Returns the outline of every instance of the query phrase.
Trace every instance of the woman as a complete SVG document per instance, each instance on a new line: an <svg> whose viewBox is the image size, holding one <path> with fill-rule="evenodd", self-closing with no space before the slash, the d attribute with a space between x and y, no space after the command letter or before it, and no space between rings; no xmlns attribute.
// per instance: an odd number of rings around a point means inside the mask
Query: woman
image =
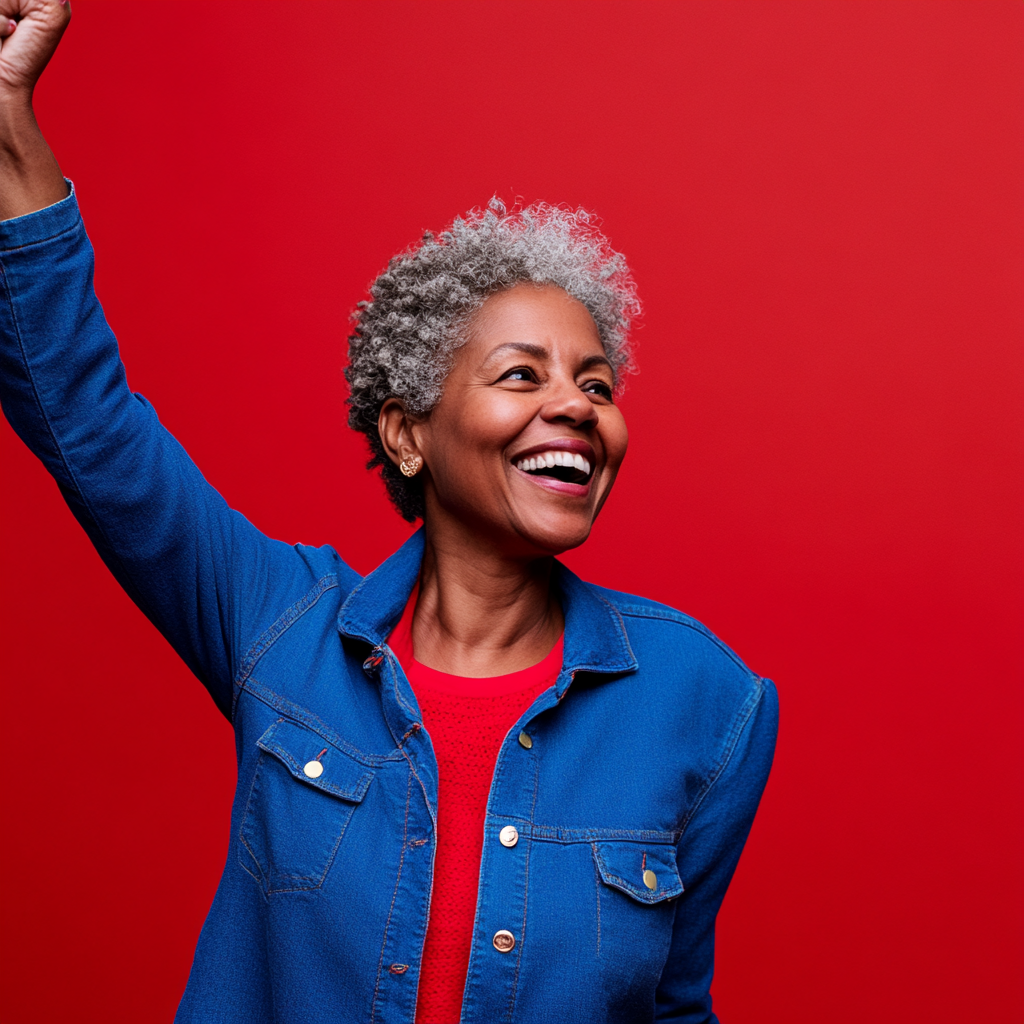
<svg viewBox="0 0 1024 1024"><path fill-rule="evenodd" d="M391 261L357 314L348 367L351 425L365 433L394 505L423 528L377 570L362 579L332 550L270 541L224 504L140 397L131 393L91 283L92 253L73 197L34 122L30 94L70 15L57 0L1 0L10 19L0 30L0 224L2 401L8 420L56 478L64 497L115 576L201 679L237 731L238 777L227 865L202 933L177 1020L294 1022L709 1021L715 917L742 848L770 767L778 715L774 690L697 622L665 606L583 583L554 559L586 539L626 453L627 429L614 400L635 302L628 270L584 215L540 205L511 216L497 203Z"/></svg>

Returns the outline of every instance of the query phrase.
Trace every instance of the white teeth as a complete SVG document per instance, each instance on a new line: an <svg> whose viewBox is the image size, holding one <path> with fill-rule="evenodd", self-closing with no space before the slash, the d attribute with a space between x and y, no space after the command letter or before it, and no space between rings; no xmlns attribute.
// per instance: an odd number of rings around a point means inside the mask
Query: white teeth
<svg viewBox="0 0 1024 1024"><path fill-rule="evenodd" d="M589 460L578 454L558 450L545 452L539 455L523 459L516 463L516 468L527 472L558 466L575 469L584 473L589 477L591 472L591 464Z"/></svg>

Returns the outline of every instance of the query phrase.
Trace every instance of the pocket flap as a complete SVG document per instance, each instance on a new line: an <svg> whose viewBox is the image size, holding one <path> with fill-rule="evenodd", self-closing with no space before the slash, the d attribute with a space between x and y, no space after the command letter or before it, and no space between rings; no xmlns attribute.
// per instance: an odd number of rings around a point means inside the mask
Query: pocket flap
<svg viewBox="0 0 1024 1024"><path fill-rule="evenodd" d="M666 844L646 844L629 841L599 841L592 843L593 856L599 873L604 883L625 893L639 902L651 904L677 897L683 893L684 887L678 873L675 846Z"/></svg>
<svg viewBox="0 0 1024 1024"><path fill-rule="evenodd" d="M311 730L291 720L279 719L267 729L257 742L259 747L279 760L295 779L347 801L357 803L363 799L374 773L342 752Z"/></svg>

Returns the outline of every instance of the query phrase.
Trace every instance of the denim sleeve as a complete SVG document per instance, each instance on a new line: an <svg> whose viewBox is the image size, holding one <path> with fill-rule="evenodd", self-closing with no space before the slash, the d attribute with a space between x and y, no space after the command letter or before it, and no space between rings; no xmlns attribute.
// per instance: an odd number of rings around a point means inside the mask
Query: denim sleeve
<svg viewBox="0 0 1024 1024"><path fill-rule="evenodd" d="M160 422L151 404L129 390L114 337L93 289L93 252L72 190L66 199L38 212L0 223L0 405L15 431L51 472L67 504L122 587L169 641L208 689L222 712L230 716L232 685L242 646L269 611L276 591L311 572L294 548L268 539L226 504Z"/></svg>
<svg viewBox="0 0 1024 1024"><path fill-rule="evenodd" d="M715 919L749 833L772 764L778 725L778 698L773 682L764 679L755 699L741 711L737 738L718 776L712 782L686 826L678 850L678 868L686 890L678 903L669 957L656 993L656 1021L678 1021L682 1024L718 1024L712 1011L710 991L714 964Z"/></svg>

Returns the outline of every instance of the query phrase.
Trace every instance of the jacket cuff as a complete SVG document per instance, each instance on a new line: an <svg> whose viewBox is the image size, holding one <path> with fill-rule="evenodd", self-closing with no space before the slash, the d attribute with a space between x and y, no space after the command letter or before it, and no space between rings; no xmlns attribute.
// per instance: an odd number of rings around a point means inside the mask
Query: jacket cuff
<svg viewBox="0 0 1024 1024"><path fill-rule="evenodd" d="M16 218L0 221L0 250L8 250L39 243L56 236L76 226L80 220L79 209L73 183L65 178L69 193L66 198L42 209Z"/></svg>

